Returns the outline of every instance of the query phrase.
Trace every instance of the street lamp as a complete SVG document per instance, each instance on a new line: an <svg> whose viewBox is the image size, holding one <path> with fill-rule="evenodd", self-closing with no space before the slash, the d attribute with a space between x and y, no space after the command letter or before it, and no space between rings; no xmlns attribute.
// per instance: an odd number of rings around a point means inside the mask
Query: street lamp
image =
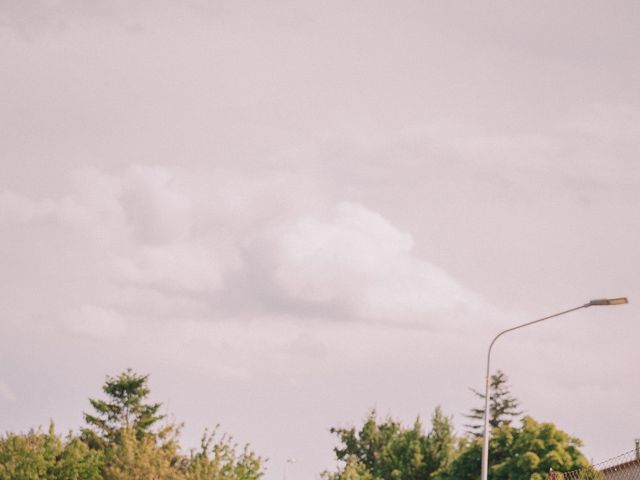
<svg viewBox="0 0 640 480"><path fill-rule="evenodd" d="M592 300L585 304L529 322L504 330L497 334L490 343L487 355L485 391L484 425L482 451L481 470L481 480L487 480L488 476L488 460L489 438L489 430L488 426L490 374L490 360L492 347L498 338L507 333L537 323L562 315L581 309L593 306L602 306L626 304L628 301L626 297L621 297L617 298Z"/></svg>
<svg viewBox="0 0 640 480"><path fill-rule="evenodd" d="M287 476L287 468L288 464L292 463L296 463L296 459L292 458L287 458L285 461L285 463L283 475L283 480L286 480Z"/></svg>

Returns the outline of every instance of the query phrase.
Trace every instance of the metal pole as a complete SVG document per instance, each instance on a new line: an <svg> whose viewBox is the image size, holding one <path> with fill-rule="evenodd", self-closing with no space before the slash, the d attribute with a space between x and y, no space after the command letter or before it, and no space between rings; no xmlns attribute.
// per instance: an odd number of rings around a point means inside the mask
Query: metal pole
<svg viewBox="0 0 640 480"><path fill-rule="evenodd" d="M283 480L286 480L287 476L287 470L288 464L297 462L296 461L296 460L292 458L288 458L285 460L285 464L283 474Z"/></svg>

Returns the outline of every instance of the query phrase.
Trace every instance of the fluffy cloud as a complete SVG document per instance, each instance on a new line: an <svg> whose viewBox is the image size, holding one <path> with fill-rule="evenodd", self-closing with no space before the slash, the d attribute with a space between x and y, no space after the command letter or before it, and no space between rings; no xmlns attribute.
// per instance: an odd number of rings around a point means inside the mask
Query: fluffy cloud
<svg viewBox="0 0 640 480"><path fill-rule="evenodd" d="M400 231L380 215L357 204L347 202L338 204L329 218L304 217L271 231L259 250L266 259L269 276L278 293L290 302L306 305L311 313L315 310L320 314L358 319L397 322L423 322L437 314L468 307L476 298L443 270L412 255L413 239L408 233Z"/></svg>
<svg viewBox="0 0 640 480"><path fill-rule="evenodd" d="M2 208L21 221L35 220L47 214L73 229L86 244L78 247L92 249L100 263L84 268L100 270L116 293L105 301L114 308L149 316L169 314L181 316L179 310L187 305L186 316L217 318L252 316L253 311L272 312L298 318L318 317L331 319L435 325L434 321L482 303L444 270L413 254L413 237L398 229L378 213L350 201L327 207L318 194L301 203L290 200L305 197L300 190L306 184L302 177L275 172L254 178L213 170L201 174L160 166L133 166L111 173L86 168L73 174L73 189L63 199L38 201L4 193ZM68 332L99 337L115 337L123 333L125 323L111 310L83 306L65 320ZM161 295L162 302L150 300Z"/></svg>

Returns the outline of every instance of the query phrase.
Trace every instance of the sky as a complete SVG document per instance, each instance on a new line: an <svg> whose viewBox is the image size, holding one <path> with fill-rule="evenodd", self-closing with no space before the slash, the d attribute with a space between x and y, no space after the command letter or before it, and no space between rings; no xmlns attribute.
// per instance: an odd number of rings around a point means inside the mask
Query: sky
<svg viewBox="0 0 640 480"><path fill-rule="evenodd" d="M288 457L288 478L317 479L321 471L336 469L330 428L359 425L371 409L409 423L419 416L427 422L438 404L464 434L465 413L478 404L468 387L482 388L487 346L497 331L604 297L629 296L629 305L587 308L504 337L495 345L492 366L505 372L525 412L581 438L586 456L597 462L632 449L640 423L637 382L640 242L640 3L632 1L338 1L0 0L0 288L0 431L25 431L54 419L59 430L79 429L90 398L100 397L104 378L129 368L148 375L153 399L183 427L184 447L196 446L203 430L216 425L269 459L266 480L280 479Z"/></svg>

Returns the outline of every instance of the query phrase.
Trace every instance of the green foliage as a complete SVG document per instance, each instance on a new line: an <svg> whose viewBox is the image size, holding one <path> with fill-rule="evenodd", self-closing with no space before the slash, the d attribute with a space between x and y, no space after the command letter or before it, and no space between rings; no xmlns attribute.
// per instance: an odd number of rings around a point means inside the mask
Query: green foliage
<svg viewBox="0 0 640 480"><path fill-rule="evenodd" d="M15 434L9 433L0 439L0 480L39 480L45 478L52 480L101 480L100 471L102 464L102 456L100 452L90 451L87 445L69 434L65 443L55 432L52 423L47 433L32 430L25 434Z"/></svg>
<svg viewBox="0 0 640 480"><path fill-rule="evenodd" d="M131 479L142 480L154 480L158 479L171 480L178 480L182 478L179 470L176 466L177 462L177 457L174 445L170 442L165 442L159 446L156 438L150 435L139 436L133 428L126 428L119 432L119 441L108 446L106 453L106 461L103 476L104 480L127 480Z"/></svg>
<svg viewBox="0 0 640 480"><path fill-rule="evenodd" d="M334 473L324 473L322 477L326 480L374 480L373 476L366 467L353 456L349 456L345 461L345 466L341 471Z"/></svg>
<svg viewBox="0 0 640 480"><path fill-rule="evenodd" d="M64 449L58 456L55 464L51 467L52 478L59 480L98 480L102 479L101 472L104 461L104 456L103 452L90 449L88 445L79 438L69 434Z"/></svg>
<svg viewBox="0 0 640 480"><path fill-rule="evenodd" d="M148 377L135 374L129 370L114 378L108 377L103 389L109 397L108 401L90 400L98 414L84 416L90 428L83 429L80 436L69 434L64 440L56 434L52 424L47 433L34 429L25 434L8 433L0 437L0 480L249 480L259 480L264 475L263 460L245 446L242 450L225 435L220 438L205 432L200 450L189 455L181 455L178 441L180 432L178 427L168 424L161 428L152 428L162 417L157 414L160 404L148 404L144 402L149 393L146 383Z"/></svg>
<svg viewBox="0 0 640 480"><path fill-rule="evenodd" d="M436 472L448 466L452 459L454 452L456 441L451 418L445 416L440 407L436 407L431 419L431 424L432 428L427 436L427 440L425 446L425 461L428 472Z"/></svg>
<svg viewBox="0 0 640 480"><path fill-rule="evenodd" d="M245 446L239 449L230 436L204 432L200 448L185 455L180 452L179 441L180 429L170 424L158 428L160 404L148 404L147 376L138 375L129 370L116 377L108 377L103 389L108 400L89 400L96 411L95 415L84 414L88 427L83 429L80 436L71 433L64 439L56 434L52 423L47 432L32 430L24 434L8 433L0 437L0 480L260 480L264 474L264 460ZM371 411L360 428L334 428L330 431L338 436L339 444L334 450L341 467L336 473L322 473L323 480L477 480L480 472L481 444L478 438L455 439L451 421L438 406L431 417L431 430L425 433L419 417L410 428L391 418L381 421ZM550 469L559 472L576 471L570 478L589 480L602 480L602 474L593 470L579 450L581 442L555 427L552 423L540 423L529 417L524 417L519 427L512 426L508 418L517 406L505 386L506 378L500 371L493 384L507 408L494 410L496 423L490 441L489 480L545 480ZM558 473L557 480L564 478Z"/></svg>
<svg viewBox="0 0 640 480"><path fill-rule="evenodd" d="M47 477L55 462L55 458L63 449L62 441L55 435L53 424L51 424L48 433L32 430L25 434L21 435L9 433L0 439L0 480L38 480Z"/></svg>
<svg viewBox="0 0 640 480"><path fill-rule="evenodd" d="M161 406L160 403L149 404L144 402L150 392L147 386L148 375L138 375L129 369L116 377L108 377L103 387L104 393L108 396L108 400L90 399L90 402L96 413L92 414L84 413L84 418L89 427L82 430L83 440L94 448L103 447L111 442L117 442L119 433L123 431L132 430L139 440L146 434L152 433L150 428L165 416L156 414Z"/></svg>
<svg viewBox="0 0 640 480"><path fill-rule="evenodd" d="M475 440L471 441L464 439L460 443L458 449L454 458L447 468L441 470L434 475L435 480L478 480L480 476L481 462L481 453L482 449L480 440Z"/></svg>
<svg viewBox="0 0 640 480"><path fill-rule="evenodd" d="M508 384L508 379L504 372L499 370L490 378L489 393L489 422L490 428L494 428L504 425L509 425L514 418L522 414L522 411L518 411L519 402L516 398L512 396ZM469 414L464 416L476 422L464 425L466 426L470 435L476 437L481 437L483 433L484 421L484 403L485 395L475 389L471 389L474 394L484 402L482 408L472 408Z"/></svg>
<svg viewBox="0 0 640 480"><path fill-rule="evenodd" d="M326 473L325 478L335 479L352 478L370 478L374 480L420 480L429 479L433 473L447 465L451 457L454 441L453 430L450 419L444 416L438 406L432 417L432 431L426 435L418 418L410 428L405 428L398 422L390 418L379 423L374 412L370 413L359 431L354 428L342 429L334 428L330 430L340 438L341 446L334 448L337 459L344 462L344 468L332 476Z"/></svg>
<svg viewBox="0 0 640 480"><path fill-rule="evenodd" d="M241 453L237 453L237 446L230 437L224 435L217 441L215 429L213 433L205 432L201 440L200 449L191 453L186 471L185 480L257 480L263 475L262 466L263 460L254 453L245 445Z"/></svg>
<svg viewBox="0 0 640 480"><path fill-rule="evenodd" d="M490 480L545 480L550 469L558 471L569 471L585 467L589 464L579 450L581 444L579 440L558 429L551 423L540 423L528 416L523 418L522 426L518 428L507 425L503 425L493 430L490 442L489 473ZM437 480L477 480L480 469L481 455L481 444L479 439L463 443L460 451L449 467L440 473Z"/></svg>

